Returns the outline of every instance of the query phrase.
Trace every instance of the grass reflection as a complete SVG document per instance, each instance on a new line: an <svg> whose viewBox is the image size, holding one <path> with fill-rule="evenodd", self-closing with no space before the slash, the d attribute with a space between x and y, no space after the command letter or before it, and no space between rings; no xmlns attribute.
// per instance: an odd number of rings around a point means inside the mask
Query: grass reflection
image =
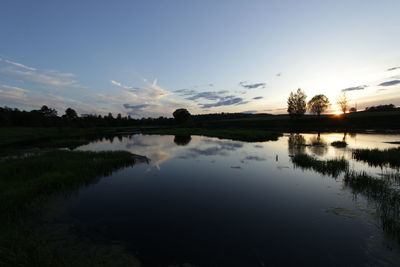
<svg viewBox="0 0 400 267"><path fill-rule="evenodd" d="M292 157L292 162L297 166L304 169L311 169L324 175L329 175L335 177L339 176L342 173L347 171L349 167L348 161L343 158L334 159L326 160L319 160L310 155L304 154L297 154Z"/></svg>

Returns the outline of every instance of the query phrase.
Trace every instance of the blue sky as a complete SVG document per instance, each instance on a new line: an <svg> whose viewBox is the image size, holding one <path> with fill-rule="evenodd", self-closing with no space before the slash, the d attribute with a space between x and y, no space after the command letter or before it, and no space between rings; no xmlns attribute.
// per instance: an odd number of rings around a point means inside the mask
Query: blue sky
<svg viewBox="0 0 400 267"><path fill-rule="evenodd" d="M45 104L55 108L62 114L66 107L72 107L80 113L120 113L135 116L171 116L174 109L182 107L193 113L226 112L258 112L285 113L288 94L300 87L311 97L319 93L327 94L333 104L330 110L335 111L335 99L345 88L352 105L356 103L359 108L382 103L400 104L400 63L400 1L259 1L255 0L207 1L56 1L34 1L2 0L0 11L0 104L30 110Z"/></svg>

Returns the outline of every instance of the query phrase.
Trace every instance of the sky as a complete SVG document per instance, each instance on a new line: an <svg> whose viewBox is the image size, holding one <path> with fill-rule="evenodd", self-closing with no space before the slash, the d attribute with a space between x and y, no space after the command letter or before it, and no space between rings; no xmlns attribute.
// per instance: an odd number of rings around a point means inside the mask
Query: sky
<svg viewBox="0 0 400 267"><path fill-rule="evenodd" d="M290 92L301 88L310 99L317 94L325 94L332 104L328 112L337 111L336 98L345 91L351 105L359 108L380 104L400 104L400 0L293 1L243 0L163 0L131 1L71 0L67 1L51 0L0 0L0 105L28 110L37 109L44 105L58 109L60 116L68 106L83 114L105 114L109 112L136 117L170 117L176 108L186 108L193 114L230 112L286 114L286 102Z"/></svg>

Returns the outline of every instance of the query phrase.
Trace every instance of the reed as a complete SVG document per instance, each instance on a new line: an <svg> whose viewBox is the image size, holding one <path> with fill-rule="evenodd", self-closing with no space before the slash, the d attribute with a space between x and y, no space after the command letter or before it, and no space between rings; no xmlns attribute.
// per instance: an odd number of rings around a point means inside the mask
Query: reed
<svg viewBox="0 0 400 267"><path fill-rule="evenodd" d="M348 161L343 158L332 159L328 160L319 160L312 156L305 154L296 154L291 159L295 166L305 169L311 169L324 175L329 175L335 177L339 176L342 172L346 172L349 167Z"/></svg>

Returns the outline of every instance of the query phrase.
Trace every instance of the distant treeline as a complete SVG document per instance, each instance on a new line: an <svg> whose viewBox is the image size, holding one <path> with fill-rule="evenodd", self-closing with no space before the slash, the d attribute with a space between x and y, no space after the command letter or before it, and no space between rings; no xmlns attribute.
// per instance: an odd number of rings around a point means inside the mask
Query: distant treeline
<svg viewBox="0 0 400 267"><path fill-rule="evenodd" d="M73 127L82 127L133 126L156 125L163 126L174 125L178 122L173 118L162 117L154 118L144 118L136 119L129 116L122 116L120 113L115 116L111 113L107 115L87 114L78 115L76 111L71 108L67 108L64 115L59 116L56 110L44 105L40 109L30 111L20 110L16 108L4 107L0 107L0 126L15 126L38 127L62 127L66 126ZM275 115L266 114L232 113L214 113L212 114L190 115L190 121L195 124L210 121L220 121L232 119L255 118L253 119L270 117ZM400 110L393 104L382 105L367 107L364 112L370 112L389 111Z"/></svg>
<svg viewBox="0 0 400 267"><path fill-rule="evenodd" d="M392 111L400 109L393 105L394 104L389 104L387 105L382 105L367 107L365 108L365 112L371 112L388 111Z"/></svg>
<svg viewBox="0 0 400 267"><path fill-rule="evenodd" d="M61 126L80 127L96 127L119 126L130 126L153 125L173 125L177 122L172 118L161 117L157 118L144 118L136 119L129 116L122 116L120 113L115 116L111 113L107 115L86 114L78 115L76 111L71 108L66 109L65 114L59 116L56 110L44 105L40 109L30 111L20 110L16 108L4 107L0 107L0 126L16 126L39 127ZM191 115L191 121L201 121L216 120L233 119L255 117L259 117L272 116L268 114L256 114L234 113L214 113L216 114Z"/></svg>
<svg viewBox="0 0 400 267"><path fill-rule="evenodd" d="M66 126L73 127L96 127L119 126L151 125L169 125L174 124L174 119L162 117L156 118L149 118L135 119L130 116L123 116L119 113L114 117L110 112L108 115L84 114L79 116L76 111L70 108L66 110L64 115L60 116L58 115L56 110L43 105L42 109L29 111L20 110L16 108L0 107L0 126L16 126L39 127L59 126L60 127Z"/></svg>

